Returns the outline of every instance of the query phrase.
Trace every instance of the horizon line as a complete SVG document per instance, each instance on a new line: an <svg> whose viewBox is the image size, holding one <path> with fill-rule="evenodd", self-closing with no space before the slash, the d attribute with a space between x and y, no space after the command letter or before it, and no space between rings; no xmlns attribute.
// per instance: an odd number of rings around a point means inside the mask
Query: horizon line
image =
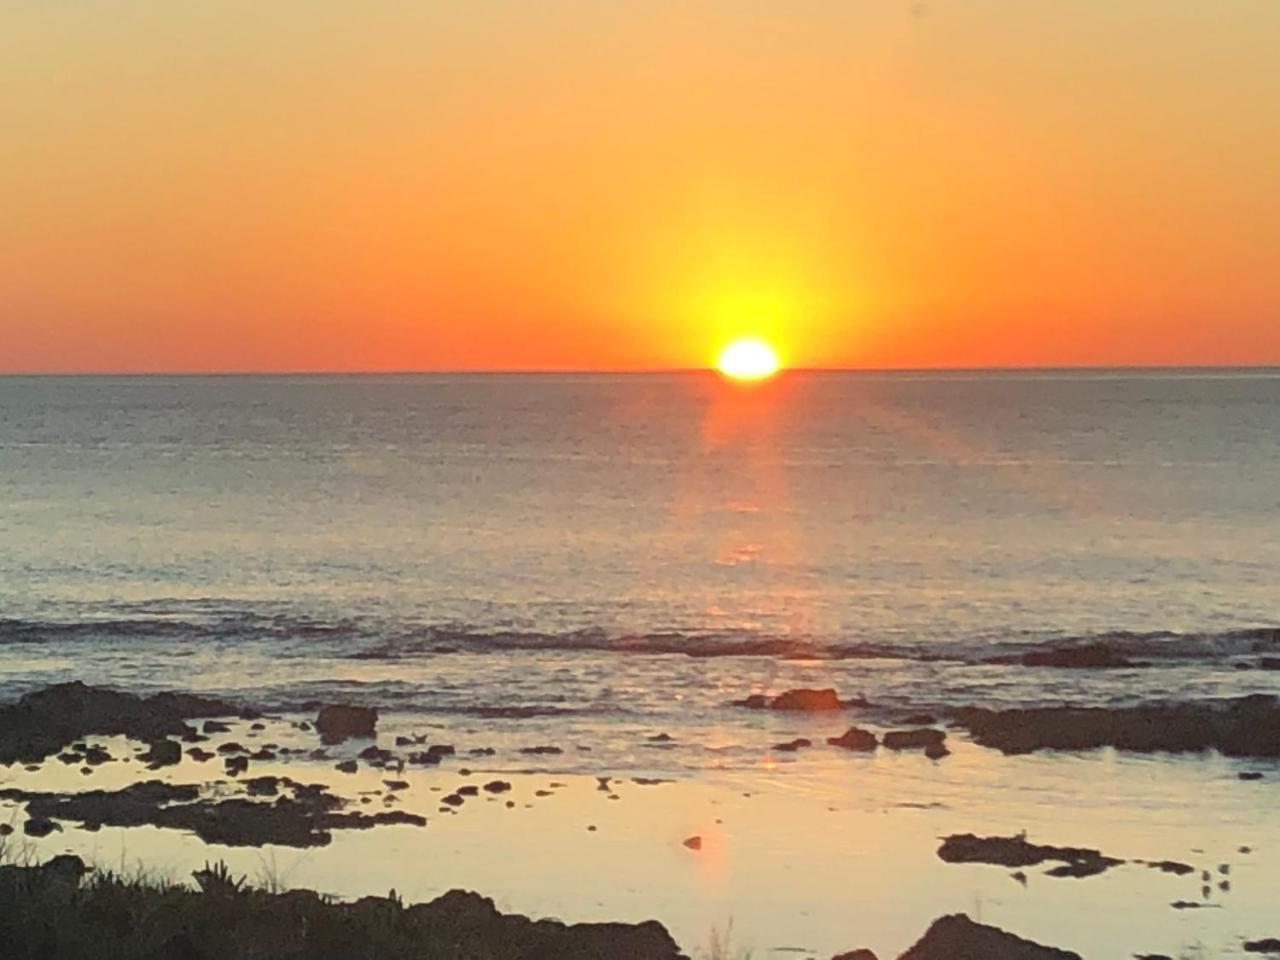
<svg viewBox="0 0 1280 960"><path fill-rule="evenodd" d="M454 376L540 376L595 375L624 376L715 374L718 370L711 366L685 367L615 368L570 367L526 368L511 367L473 368L372 368L342 369L310 368L208 369L181 368L169 370L90 369L86 370L0 370L0 378L153 377L248 377L285 376L308 377L411 376L449 375ZM791 373L816 374L913 374L984 373L1120 372L1223 371L1280 371L1280 361L1253 364L1011 364L984 366L857 367L795 366L781 368L775 376Z"/></svg>

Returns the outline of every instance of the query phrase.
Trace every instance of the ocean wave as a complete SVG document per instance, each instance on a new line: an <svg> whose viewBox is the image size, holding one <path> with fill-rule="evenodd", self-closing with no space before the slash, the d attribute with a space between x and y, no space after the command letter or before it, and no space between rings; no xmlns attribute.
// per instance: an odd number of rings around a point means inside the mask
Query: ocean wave
<svg viewBox="0 0 1280 960"><path fill-rule="evenodd" d="M434 624L354 618L327 619L272 611L210 607L197 609L165 605L127 611L131 615L45 620L0 617L0 645L137 641L180 642L290 641L308 653L317 644L330 645L329 654L360 660L397 660L465 653L477 654L522 651L555 653L590 652L624 655L674 655L693 658L743 657L788 660L841 660L880 659L981 664L1041 664L1052 653L1087 650L1152 665L1187 660L1223 661L1280 655L1280 626L1264 626L1200 632L1152 631L1115 631L1079 635L990 632L980 637L945 636L866 641L838 637L784 636L746 630L672 630L614 633L598 628L564 631L493 629L463 624Z"/></svg>

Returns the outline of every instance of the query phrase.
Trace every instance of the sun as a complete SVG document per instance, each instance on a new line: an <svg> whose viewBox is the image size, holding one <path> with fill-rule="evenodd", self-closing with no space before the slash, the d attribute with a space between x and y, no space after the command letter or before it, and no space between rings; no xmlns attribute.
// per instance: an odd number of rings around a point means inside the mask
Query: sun
<svg viewBox="0 0 1280 960"><path fill-rule="evenodd" d="M780 362L776 351L766 342L757 338L740 338L729 343L718 356L715 367L726 377L738 380L761 380L773 376L780 369Z"/></svg>

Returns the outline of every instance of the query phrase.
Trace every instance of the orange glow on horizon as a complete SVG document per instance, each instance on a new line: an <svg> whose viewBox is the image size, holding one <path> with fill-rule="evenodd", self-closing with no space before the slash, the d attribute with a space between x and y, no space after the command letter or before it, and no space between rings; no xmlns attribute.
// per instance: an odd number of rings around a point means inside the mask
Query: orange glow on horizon
<svg viewBox="0 0 1280 960"><path fill-rule="evenodd" d="M218 5L145 3L124 18L97 4L11 4L0 40L14 144L0 154L5 239L0 245L0 371L650 370L703 368L749 317L753 334L784 349L789 368L1280 364L1280 292L1272 265L1280 237L1280 192L1271 188L1280 145L1279 4L1069 4L981 3L764 5L715 0L660 4L521 3L421 4L226 0Z"/></svg>

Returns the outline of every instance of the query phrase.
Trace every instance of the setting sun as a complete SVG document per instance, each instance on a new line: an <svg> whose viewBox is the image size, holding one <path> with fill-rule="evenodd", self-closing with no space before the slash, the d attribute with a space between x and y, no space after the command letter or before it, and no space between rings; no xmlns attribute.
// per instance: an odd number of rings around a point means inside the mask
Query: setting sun
<svg viewBox="0 0 1280 960"><path fill-rule="evenodd" d="M777 353L770 345L762 340L753 338L744 338L733 341L720 354L716 363L717 368L724 376L741 380L758 380L772 376L779 370L780 363Z"/></svg>

